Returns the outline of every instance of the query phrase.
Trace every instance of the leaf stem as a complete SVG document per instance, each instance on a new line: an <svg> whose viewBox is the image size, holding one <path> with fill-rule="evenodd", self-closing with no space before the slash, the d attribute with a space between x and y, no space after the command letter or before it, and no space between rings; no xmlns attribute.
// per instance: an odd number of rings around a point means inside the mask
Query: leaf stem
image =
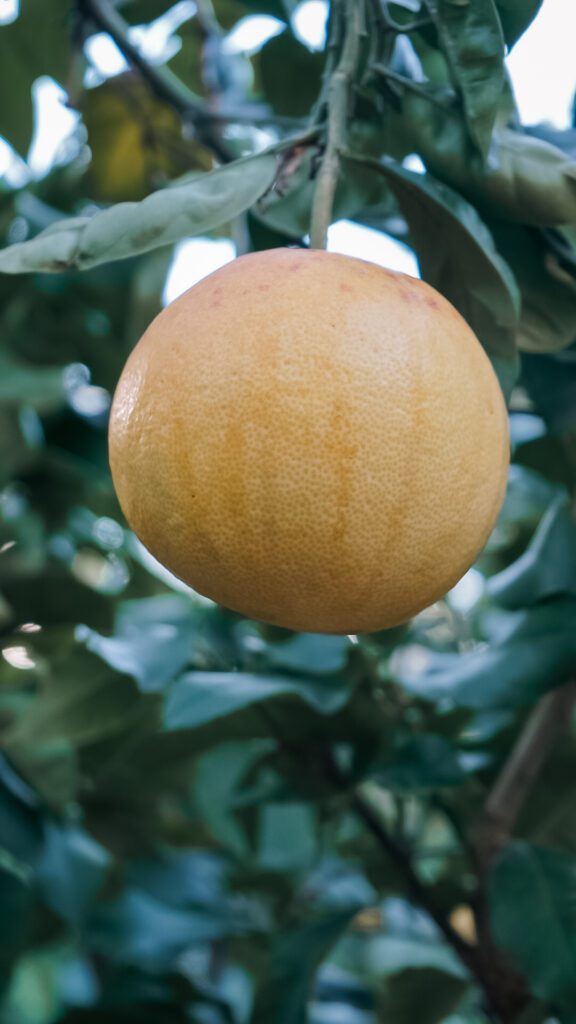
<svg viewBox="0 0 576 1024"><path fill-rule="evenodd" d="M358 63L360 51L360 37L362 33L362 12L359 0L345 0L345 21L344 38L339 61L329 80L327 97L328 111L326 144L317 180L312 210L310 235L312 248L326 248L328 228L331 220L334 201L340 170L340 154L346 143L347 127L351 87Z"/></svg>

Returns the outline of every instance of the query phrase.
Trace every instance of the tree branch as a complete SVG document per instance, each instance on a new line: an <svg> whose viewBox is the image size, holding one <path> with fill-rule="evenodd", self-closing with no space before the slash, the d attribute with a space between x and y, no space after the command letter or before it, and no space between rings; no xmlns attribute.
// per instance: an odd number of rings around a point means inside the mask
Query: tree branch
<svg viewBox="0 0 576 1024"><path fill-rule="evenodd" d="M300 127L305 123L298 119L281 117L255 111L213 110L199 98L167 67L150 65L137 46L131 41L127 24L109 0L77 0L78 9L83 16L109 35L131 66L138 70L155 95L176 110L182 117L195 125L199 141L211 148L221 162L228 162L230 157L218 132L214 130L215 124L230 122L258 125L271 124L281 127Z"/></svg>
<svg viewBox="0 0 576 1024"><path fill-rule="evenodd" d="M332 752L327 750L323 761L328 778L339 791L350 793L351 808L372 834L403 879L408 895L434 922L446 941L466 967L484 995L487 1017L495 1024L511 1024L532 1003L523 979L512 970L491 943L486 946L469 944L453 927L441 909L437 906L429 889L420 879L414 869L410 855L390 834L375 796L378 788L371 782L367 782L351 791L349 782L337 763Z"/></svg>
<svg viewBox="0 0 576 1024"><path fill-rule="evenodd" d="M510 838L525 802L555 743L568 727L572 710L576 702L576 681L572 681L544 696L532 713L523 731L504 766L486 802L482 816L475 829L474 841L481 863L486 865Z"/></svg>
<svg viewBox="0 0 576 1024"><path fill-rule="evenodd" d="M204 104L166 67L150 65L139 49L130 39L128 25L109 0L77 0L79 10L99 28L109 35L130 64L141 73L158 97L168 103L182 115L190 117L194 120L203 118L205 114Z"/></svg>
<svg viewBox="0 0 576 1024"><path fill-rule="evenodd" d="M360 38L362 27L362 12L359 0L345 0L346 5L345 14L344 40L339 61L330 78L327 97L328 109L326 146L318 175L312 210L310 235L312 248L326 248L328 228L331 220L334 201L340 170L340 154L346 143L346 129L349 113L350 90L360 53Z"/></svg>

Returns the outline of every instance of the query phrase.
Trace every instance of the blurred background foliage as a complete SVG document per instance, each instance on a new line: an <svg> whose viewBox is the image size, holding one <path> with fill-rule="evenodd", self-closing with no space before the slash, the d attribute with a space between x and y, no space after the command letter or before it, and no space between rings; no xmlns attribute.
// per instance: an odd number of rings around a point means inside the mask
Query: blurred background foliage
<svg viewBox="0 0 576 1024"><path fill-rule="evenodd" d="M174 246L145 250L131 239L122 260L77 271L72 256L59 274L43 274L55 251L30 247L41 232L121 202L136 202L160 188L170 216L171 180L182 179L186 204L215 167L245 156L249 212L217 183L223 213L209 224L210 237L233 240L237 252L306 243L321 140L331 52L307 47L295 30L291 0L217 0L171 5L167 0L25 0L0 27L0 128L7 164L0 191L1 270L35 272L0 278L0 968L1 1024L468 1024L576 1020L576 735L567 718L503 848L486 862L473 837L497 778L541 695L567 683L576 665L576 530L572 513L576 478L576 131L521 125L502 58L538 13L538 0L367 3L364 65L355 84L355 109L333 214L372 227L413 248L423 274L456 304L479 334L510 398L513 459L504 509L479 563L447 598L398 630L358 637L300 636L247 621L191 593L157 565L128 530L115 499L107 464L106 428L111 395L128 352L162 304ZM25 163L34 131L34 97L42 75L64 87L77 124L48 170L36 173ZM256 14L278 18L277 33L252 49L232 44L234 33ZM282 154L274 186L257 184L255 162L266 145ZM109 27L129 59L106 71L96 56ZM173 241L193 233L175 215ZM197 214L197 234L206 234L203 208Z"/></svg>

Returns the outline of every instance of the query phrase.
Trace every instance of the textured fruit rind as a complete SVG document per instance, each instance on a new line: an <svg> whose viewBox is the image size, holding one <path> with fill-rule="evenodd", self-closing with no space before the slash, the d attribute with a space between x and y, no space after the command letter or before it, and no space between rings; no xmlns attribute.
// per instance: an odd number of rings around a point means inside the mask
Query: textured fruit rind
<svg viewBox="0 0 576 1024"><path fill-rule="evenodd" d="M169 569L201 593L248 616L295 629L331 633L367 632L401 623L442 596L468 569L490 534L504 495L509 455L507 416L500 388L487 356L467 324L449 303L425 283L357 259L323 252L286 249L243 256L200 282L158 315L130 356L115 394L110 425L110 460L117 493L128 522L149 550Z"/></svg>

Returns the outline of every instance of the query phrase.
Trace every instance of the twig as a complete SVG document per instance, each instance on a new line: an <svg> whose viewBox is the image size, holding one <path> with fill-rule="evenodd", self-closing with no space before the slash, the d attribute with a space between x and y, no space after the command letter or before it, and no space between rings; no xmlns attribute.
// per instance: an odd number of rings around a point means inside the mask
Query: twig
<svg viewBox="0 0 576 1024"><path fill-rule="evenodd" d="M372 783L363 783L354 793L351 800L352 808L378 842L404 879L408 893L431 917L448 942L468 966L473 947L453 928L433 901L429 889L420 880L413 868L410 856L404 847L389 833L374 799ZM332 763L330 767L333 779L339 769ZM345 785L345 781L340 775L340 786Z"/></svg>
<svg viewBox="0 0 576 1024"><path fill-rule="evenodd" d="M387 28L392 31L399 34L408 34L418 30L431 24L432 20L431 15L424 15L404 24L400 24L393 19L388 8L388 3L384 2L381 9L383 19Z"/></svg>
<svg viewBox="0 0 576 1024"><path fill-rule="evenodd" d="M372 64L371 71L385 79L395 83L408 91L420 96L444 111L452 109L447 94L446 98L438 95L434 90L425 88L425 85L394 71L385 65L379 64Z"/></svg>
<svg viewBox="0 0 576 1024"><path fill-rule="evenodd" d="M571 682L543 697L534 710L502 770L486 802L482 816L475 829L475 844L482 864L486 865L511 837L518 818L533 785L556 742L569 725L571 713L576 702L576 680Z"/></svg>
<svg viewBox="0 0 576 1024"><path fill-rule="evenodd" d="M147 81L157 96L167 102L182 114L194 118L204 116L204 104L168 68L161 66L151 66L135 44L130 39L128 25L109 0L77 0L80 11L111 37L131 65L138 70Z"/></svg>
<svg viewBox="0 0 576 1024"><path fill-rule="evenodd" d="M310 235L312 248L325 248L340 169L340 153L346 143L346 129L349 112L350 89L358 62L362 26L360 5L358 0L346 0L344 39L340 59L329 80L327 101L328 105L327 134L326 145L317 180L312 210Z"/></svg>
<svg viewBox="0 0 576 1024"><path fill-rule="evenodd" d="M498 953L491 946L486 949L469 943L456 931L436 904L428 887L421 882L414 869L410 855L390 834L374 795L374 783L366 782L351 793L351 807L395 866L404 881L408 895L433 920L440 932L476 981L486 1000L486 1013L493 1024L507 1024L515 1019L518 1013L524 1010L530 1000L523 981L501 961ZM327 750L324 760L326 775L340 791L351 791L348 781L340 769L331 752Z"/></svg>
<svg viewBox="0 0 576 1024"><path fill-rule="evenodd" d="M208 145L222 162L227 162L230 158L214 125L221 123L246 123L255 126L269 124L286 128L303 126L304 122L298 119L282 117L256 111L240 111L225 109L214 111L199 98L167 67L150 65L137 46L130 39L128 25L109 0L77 0L78 9L84 16L109 35L128 61L143 77L157 97L167 103L184 118L195 125L200 141Z"/></svg>

